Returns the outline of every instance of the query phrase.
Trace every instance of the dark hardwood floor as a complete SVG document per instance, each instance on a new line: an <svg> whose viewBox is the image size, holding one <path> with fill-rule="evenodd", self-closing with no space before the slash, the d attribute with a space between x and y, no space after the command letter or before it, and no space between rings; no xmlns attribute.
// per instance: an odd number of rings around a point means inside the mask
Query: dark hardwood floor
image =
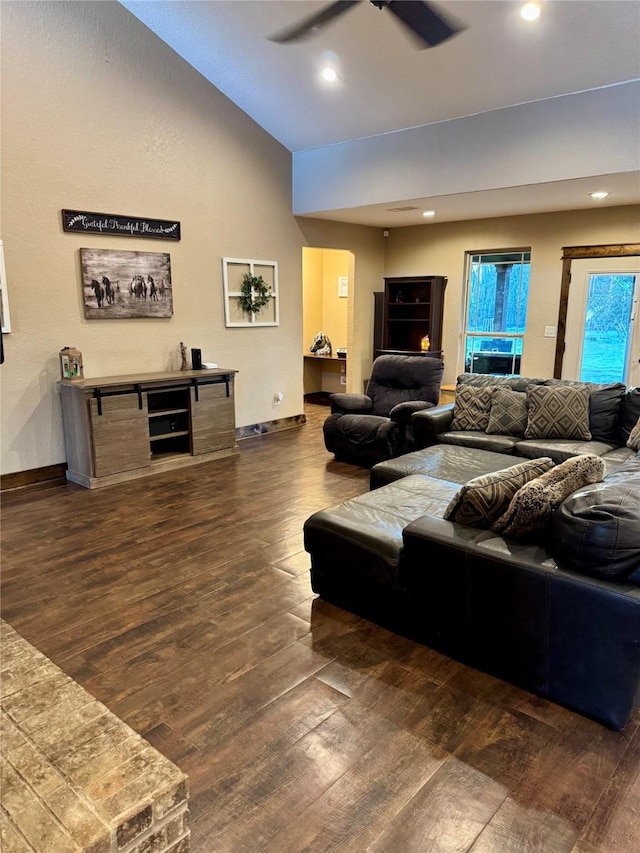
<svg viewBox="0 0 640 853"><path fill-rule="evenodd" d="M640 850L640 715L621 734L453 661L313 597L302 539L302 522L314 511L368 490L368 471L337 463L324 450L320 426L329 410L310 406L306 427L244 441L239 456L94 491L71 485L10 493L2 499L2 610L5 620L179 766L190 776L192 843L195 853L339 851L389 853L529 853L633 853Z"/></svg>

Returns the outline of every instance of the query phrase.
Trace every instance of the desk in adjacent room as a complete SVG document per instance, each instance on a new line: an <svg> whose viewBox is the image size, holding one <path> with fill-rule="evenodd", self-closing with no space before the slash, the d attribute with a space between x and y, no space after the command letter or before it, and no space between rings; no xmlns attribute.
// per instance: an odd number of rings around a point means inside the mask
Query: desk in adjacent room
<svg viewBox="0 0 640 853"><path fill-rule="evenodd" d="M304 354L304 398L310 402L324 402L330 394L346 391L346 359L333 356L318 356Z"/></svg>

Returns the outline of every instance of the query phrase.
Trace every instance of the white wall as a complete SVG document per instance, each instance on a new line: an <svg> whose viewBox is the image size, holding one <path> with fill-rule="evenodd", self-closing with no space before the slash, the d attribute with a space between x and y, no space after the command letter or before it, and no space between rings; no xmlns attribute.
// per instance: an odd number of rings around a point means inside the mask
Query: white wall
<svg viewBox="0 0 640 853"><path fill-rule="evenodd" d="M294 213L308 214L373 204L520 186L610 174L636 173L640 167L640 81L624 84L506 108L453 120L294 153ZM583 143L588 128L588 144Z"/></svg>

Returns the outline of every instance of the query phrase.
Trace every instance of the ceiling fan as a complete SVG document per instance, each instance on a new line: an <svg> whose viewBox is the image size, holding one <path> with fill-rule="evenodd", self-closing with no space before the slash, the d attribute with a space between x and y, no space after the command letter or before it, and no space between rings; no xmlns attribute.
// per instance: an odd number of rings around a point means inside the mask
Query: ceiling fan
<svg viewBox="0 0 640 853"><path fill-rule="evenodd" d="M421 42L424 48L436 46L465 28L447 20L435 11L432 4L421 0L369 0L370 4L381 10L385 8L395 15ZM298 41L314 35L336 18L344 13L361 0L337 0L326 7L320 12L270 37L273 42L283 43Z"/></svg>

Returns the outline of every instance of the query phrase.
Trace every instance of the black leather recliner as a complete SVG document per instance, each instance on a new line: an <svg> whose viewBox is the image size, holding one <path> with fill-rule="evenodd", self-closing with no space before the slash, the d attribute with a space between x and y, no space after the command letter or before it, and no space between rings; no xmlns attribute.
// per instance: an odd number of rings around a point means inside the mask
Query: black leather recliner
<svg viewBox="0 0 640 853"><path fill-rule="evenodd" d="M328 451L334 453L337 459L368 466L413 450L411 419L414 412L435 406L438 402L444 367L442 360L432 357L392 355L381 355L374 362L366 394L331 394L331 413L323 426L325 445Z"/></svg>

